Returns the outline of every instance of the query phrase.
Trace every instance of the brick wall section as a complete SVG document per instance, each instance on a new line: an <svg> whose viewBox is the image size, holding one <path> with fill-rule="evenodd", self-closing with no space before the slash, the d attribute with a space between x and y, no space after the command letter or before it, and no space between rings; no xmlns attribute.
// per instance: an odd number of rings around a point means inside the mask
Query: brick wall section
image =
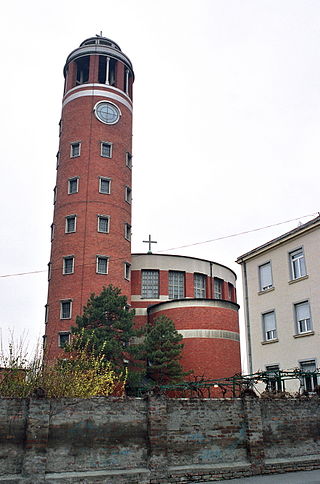
<svg viewBox="0 0 320 484"><path fill-rule="evenodd" d="M318 398L301 400L289 399L284 400L234 399L217 400L147 398L143 399L121 399L100 397L91 399L28 400L0 399L0 479L8 483L39 484L49 483L62 484L77 483L158 484L211 481L254 474L320 468L320 407Z"/></svg>

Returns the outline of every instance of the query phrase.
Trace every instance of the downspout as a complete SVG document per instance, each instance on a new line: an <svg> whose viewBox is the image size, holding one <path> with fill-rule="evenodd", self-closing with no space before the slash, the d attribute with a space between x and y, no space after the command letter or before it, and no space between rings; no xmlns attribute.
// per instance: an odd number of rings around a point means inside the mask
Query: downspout
<svg viewBox="0 0 320 484"><path fill-rule="evenodd" d="M253 374L252 357L251 332L250 327L249 302L248 291L247 270L246 267L246 263L247 262L243 261L243 268L244 288L244 292L245 314L245 323L246 327L247 345L248 362L249 366L249 374Z"/></svg>

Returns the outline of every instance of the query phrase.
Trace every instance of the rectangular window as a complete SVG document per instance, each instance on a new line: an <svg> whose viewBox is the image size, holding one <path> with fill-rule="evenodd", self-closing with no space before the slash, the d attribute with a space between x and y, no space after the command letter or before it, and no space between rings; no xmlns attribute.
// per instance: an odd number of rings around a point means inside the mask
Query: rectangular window
<svg viewBox="0 0 320 484"><path fill-rule="evenodd" d="M233 297L234 292L234 288L232 284L230 283L228 283L228 298L231 302L232 301L234 296Z"/></svg>
<svg viewBox="0 0 320 484"><path fill-rule="evenodd" d="M298 304L294 305L295 310L296 328L297 334L308 332L312 330L312 326L310 314L310 309L308 300L303 302Z"/></svg>
<svg viewBox="0 0 320 484"><path fill-rule="evenodd" d="M55 224L51 224L51 242L54 238L55 228Z"/></svg>
<svg viewBox="0 0 320 484"><path fill-rule="evenodd" d="M132 191L130 187L126 186L125 189L125 201L129 203L131 203L132 199Z"/></svg>
<svg viewBox="0 0 320 484"><path fill-rule="evenodd" d="M54 187L53 191L54 193L53 200L53 204L57 203L56 202L57 196L57 187Z"/></svg>
<svg viewBox="0 0 320 484"><path fill-rule="evenodd" d="M222 299L223 297L223 282L221 279L217 278L215 278L214 281L214 298L217 299Z"/></svg>
<svg viewBox="0 0 320 484"><path fill-rule="evenodd" d="M126 238L129 242L131 239L131 225L127 223L125 223L125 240Z"/></svg>
<svg viewBox="0 0 320 484"><path fill-rule="evenodd" d="M124 265L124 276L126 280L130 280L131 270L131 264L127 262L125 262Z"/></svg>
<svg viewBox="0 0 320 484"><path fill-rule="evenodd" d="M46 304L45 307L45 323L46 323L48 322L49 308L48 304Z"/></svg>
<svg viewBox="0 0 320 484"><path fill-rule="evenodd" d="M77 177L73 177L68 180L68 194L73 194L78 192L79 184L79 178Z"/></svg>
<svg viewBox="0 0 320 484"><path fill-rule="evenodd" d="M185 293L184 288L184 273L179 271L169 271L169 298L172 299L177 299L184 298Z"/></svg>
<svg viewBox="0 0 320 484"><path fill-rule="evenodd" d="M107 233L109 233L109 221L110 217L106 215L98 215L98 232Z"/></svg>
<svg viewBox="0 0 320 484"><path fill-rule="evenodd" d="M267 385L266 390L273 393L282 391L282 382L280 376L279 369L279 365L268 365L270 366L266 366L267 377L266 384Z"/></svg>
<svg viewBox="0 0 320 484"><path fill-rule="evenodd" d="M197 298L206 298L206 275L202 274L195 273L194 276L194 297Z"/></svg>
<svg viewBox="0 0 320 484"><path fill-rule="evenodd" d="M263 324L264 340L267 341L273 340L277 338L276 323L275 317L275 313L276 312L272 311L262 315L263 320Z"/></svg>
<svg viewBox="0 0 320 484"><path fill-rule="evenodd" d="M63 258L63 274L72 274L74 271L74 256L67 256Z"/></svg>
<svg viewBox="0 0 320 484"><path fill-rule="evenodd" d="M48 281L50 281L51 277L51 262L49 262L48 265Z"/></svg>
<svg viewBox="0 0 320 484"><path fill-rule="evenodd" d="M56 168L58 168L60 163L60 152L58 151L56 155Z"/></svg>
<svg viewBox="0 0 320 484"><path fill-rule="evenodd" d="M101 155L102 157L111 158L112 156L112 144L108 142L101 142Z"/></svg>
<svg viewBox="0 0 320 484"><path fill-rule="evenodd" d="M58 337L58 344L60 348L64 348L68 343L69 345L70 339L70 332L59 332Z"/></svg>
<svg viewBox="0 0 320 484"><path fill-rule="evenodd" d="M300 369L303 374L302 375L302 387L305 392L314 392L318 384L317 377L317 375L313 373L316 372L316 365L315 360L310 360L306 361L300 362Z"/></svg>
<svg viewBox="0 0 320 484"><path fill-rule="evenodd" d="M292 280L297 279L306 275L306 269L304 256L303 249L301 248L294 251L289 254L290 259L291 271L291 276Z"/></svg>
<svg viewBox="0 0 320 484"><path fill-rule="evenodd" d="M64 300L60 301L60 319L70 319L72 314L72 300L68 299L69 300Z"/></svg>
<svg viewBox="0 0 320 484"><path fill-rule="evenodd" d="M99 274L108 274L108 257L104 256L97 256L96 259L96 272Z"/></svg>
<svg viewBox="0 0 320 484"><path fill-rule="evenodd" d="M132 154L130 152L126 152L126 166L130 168L131 170L132 166Z"/></svg>
<svg viewBox="0 0 320 484"><path fill-rule="evenodd" d="M141 292L142 298L153 299L159 298L159 271L155 270L143 270L141 271L142 281L142 287Z"/></svg>
<svg viewBox="0 0 320 484"><path fill-rule="evenodd" d="M269 262L259 266L259 273L260 291L264 291L273 287L272 275L271 268L271 263Z"/></svg>
<svg viewBox="0 0 320 484"><path fill-rule="evenodd" d="M103 177L99 177L99 193L106 194L110 194L111 188L111 180L108 178Z"/></svg>
<svg viewBox="0 0 320 484"><path fill-rule="evenodd" d="M65 233L72 233L76 232L76 215L70 215L66 217L65 228Z"/></svg>
<svg viewBox="0 0 320 484"><path fill-rule="evenodd" d="M72 158L81 156L80 155L81 147L81 143L79 142L73 142L72 144L71 142L70 153L70 157Z"/></svg>

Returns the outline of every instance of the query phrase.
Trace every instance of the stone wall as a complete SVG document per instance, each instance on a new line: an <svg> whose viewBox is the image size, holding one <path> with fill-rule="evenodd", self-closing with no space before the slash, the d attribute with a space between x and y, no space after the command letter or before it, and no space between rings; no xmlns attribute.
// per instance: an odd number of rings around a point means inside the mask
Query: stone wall
<svg viewBox="0 0 320 484"><path fill-rule="evenodd" d="M48 483L65 484L77 483L164 484L182 482L197 482L279 471L314 469L320 467L320 400L316 398L306 399L266 400L247 397L243 399L168 399L151 397L147 399L121 399L100 397L84 400L79 399L37 400L0 399L0 482L32 484Z"/></svg>

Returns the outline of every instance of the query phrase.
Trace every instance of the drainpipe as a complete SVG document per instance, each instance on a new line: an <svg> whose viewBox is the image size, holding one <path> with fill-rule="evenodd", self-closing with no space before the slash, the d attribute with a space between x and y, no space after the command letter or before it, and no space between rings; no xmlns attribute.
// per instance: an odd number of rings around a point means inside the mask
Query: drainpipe
<svg viewBox="0 0 320 484"><path fill-rule="evenodd" d="M250 323L249 306L248 287L247 274L246 263L247 262L243 261L243 268L244 288L243 286L244 292L245 314L246 335L247 337L247 352L248 356L249 372L251 374L253 373L252 360L252 353L251 336Z"/></svg>

